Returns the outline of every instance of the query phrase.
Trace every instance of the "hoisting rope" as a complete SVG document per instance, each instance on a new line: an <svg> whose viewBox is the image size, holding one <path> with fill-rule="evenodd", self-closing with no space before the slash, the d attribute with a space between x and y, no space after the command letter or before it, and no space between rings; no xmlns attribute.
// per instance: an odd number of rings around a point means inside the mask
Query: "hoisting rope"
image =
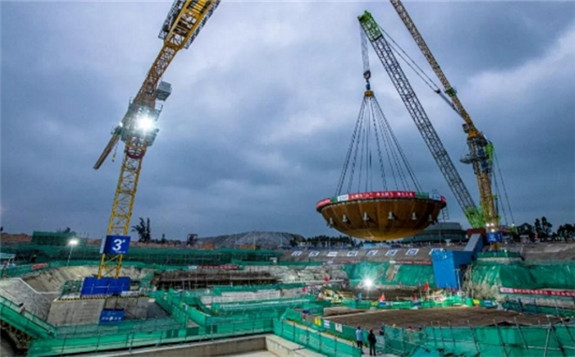
<svg viewBox="0 0 575 357"><path fill-rule="evenodd" d="M362 191L367 192L375 189L372 150L371 138L373 135L377 151L377 160L380 171L381 187L376 189L389 190L388 183L390 173L396 190L414 189L418 191L423 191L409 163L405 154L392 130L390 125L371 89L369 81L371 75L369 63L367 40L364 32L360 27L363 66L363 76L366 82L366 89L344 162L343 169L340 175L335 195L340 196L345 185L348 190L344 193L358 192ZM435 91L432 80L428 77L428 82L420 75L423 80ZM410 68L418 67L412 59ZM358 178L355 184L356 168ZM404 50L400 50L407 56ZM424 72L420 68L420 73Z"/></svg>
<svg viewBox="0 0 575 357"><path fill-rule="evenodd" d="M390 46L395 53L419 76L430 89L437 93L441 93L441 89L422 69L406 52L384 29L380 27L380 29L386 38L391 42Z"/></svg>
<svg viewBox="0 0 575 357"><path fill-rule="evenodd" d="M504 217L505 222L509 227L509 223L507 219L506 209L508 209L511 222L511 226L514 227L515 223L512 211L503 177L495 151L493 149L492 158L497 172L493 176L493 180L497 194L500 192L498 183L497 178L499 177L501 183L504 200L503 204L501 206Z"/></svg>
<svg viewBox="0 0 575 357"><path fill-rule="evenodd" d="M388 185L392 179L393 186L391 189L422 191L418 181L404 151L401 147L387 119L376 98L373 94L364 96L362 103L347 152L335 195L354 192L366 192L374 190L389 190ZM381 185L374 181L375 176L374 163L379 166ZM347 191L342 193L345 185Z"/></svg>

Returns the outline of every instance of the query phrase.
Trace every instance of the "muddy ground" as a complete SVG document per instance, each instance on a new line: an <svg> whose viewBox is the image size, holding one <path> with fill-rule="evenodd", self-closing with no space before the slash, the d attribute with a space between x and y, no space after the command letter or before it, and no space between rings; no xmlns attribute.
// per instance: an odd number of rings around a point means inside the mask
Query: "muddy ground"
<svg viewBox="0 0 575 357"><path fill-rule="evenodd" d="M457 307L405 310L355 310L343 307L325 309L326 319L335 322L351 326L360 326L364 329L379 329L382 324L406 328L411 327L415 329L428 326L464 326L515 325L536 325L549 323L545 315L528 315L515 312L475 307ZM557 322L558 318L553 318L551 322Z"/></svg>

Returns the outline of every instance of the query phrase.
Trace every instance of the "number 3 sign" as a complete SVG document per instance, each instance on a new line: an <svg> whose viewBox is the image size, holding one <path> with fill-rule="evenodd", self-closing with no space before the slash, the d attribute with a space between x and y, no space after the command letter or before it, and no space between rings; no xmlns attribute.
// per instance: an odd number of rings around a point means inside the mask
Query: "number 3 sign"
<svg viewBox="0 0 575 357"><path fill-rule="evenodd" d="M124 236L108 235L105 242L104 249L104 254L126 254L128 250L130 241L130 236Z"/></svg>

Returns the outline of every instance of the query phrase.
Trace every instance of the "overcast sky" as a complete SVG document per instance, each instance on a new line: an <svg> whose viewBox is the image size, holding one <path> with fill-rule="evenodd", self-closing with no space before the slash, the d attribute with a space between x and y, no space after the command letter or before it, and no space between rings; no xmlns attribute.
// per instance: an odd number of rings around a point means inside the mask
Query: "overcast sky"
<svg viewBox="0 0 575 357"><path fill-rule="evenodd" d="M321 234L337 235L315 210L315 202L334 194L363 96L364 84L357 16L369 9L379 24L430 74L434 75L388 1L223 1L191 47L178 53L162 79L172 84L173 91L160 116L158 137L144 159L132 220L136 225L138 217L151 217L153 238L184 239L190 231L205 236L253 231L292 232L308 237ZM140 86L163 43L157 36L172 1L1 1L1 222L6 232L31 234L34 230L52 231L69 227L83 235L99 239L105 235L121 163L123 144L119 147L116 162L106 161L98 172L91 168ZM502 223L520 224L545 215L554 226L575 222L575 2L526 2L464 1L454 2L408 1L404 4L477 126L494 143L512 211ZM416 127L371 48L372 87L423 189L441 193L447 197L449 219L469 226ZM429 117L473 197L478 202L477 186L471 167L458 162L468 149L459 117L409 70L404 67Z"/></svg>

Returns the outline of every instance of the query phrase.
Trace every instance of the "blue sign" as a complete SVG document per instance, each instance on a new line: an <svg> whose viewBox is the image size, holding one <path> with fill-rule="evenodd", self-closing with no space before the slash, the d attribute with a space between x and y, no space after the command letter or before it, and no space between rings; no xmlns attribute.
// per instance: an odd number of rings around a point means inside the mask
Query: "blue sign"
<svg viewBox="0 0 575 357"><path fill-rule="evenodd" d="M494 243L501 242L502 240L502 236L500 232L488 232L487 235L487 241L490 243Z"/></svg>
<svg viewBox="0 0 575 357"><path fill-rule="evenodd" d="M120 322L124 320L125 312L123 309L105 309L101 311L100 319L99 323L107 323Z"/></svg>
<svg viewBox="0 0 575 357"><path fill-rule="evenodd" d="M81 296L101 296L120 295L122 292L130 290L131 280L129 277L118 277L120 278L103 277L99 279L95 277L85 277L83 283L81 290Z"/></svg>
<svg viewBox="0 0 575 357"><path fill-rule="evenodd" d="M130 242L130 236L123 236L107 235L105 241L104 246L103 253L108 254L127 254Z"/></svg>

